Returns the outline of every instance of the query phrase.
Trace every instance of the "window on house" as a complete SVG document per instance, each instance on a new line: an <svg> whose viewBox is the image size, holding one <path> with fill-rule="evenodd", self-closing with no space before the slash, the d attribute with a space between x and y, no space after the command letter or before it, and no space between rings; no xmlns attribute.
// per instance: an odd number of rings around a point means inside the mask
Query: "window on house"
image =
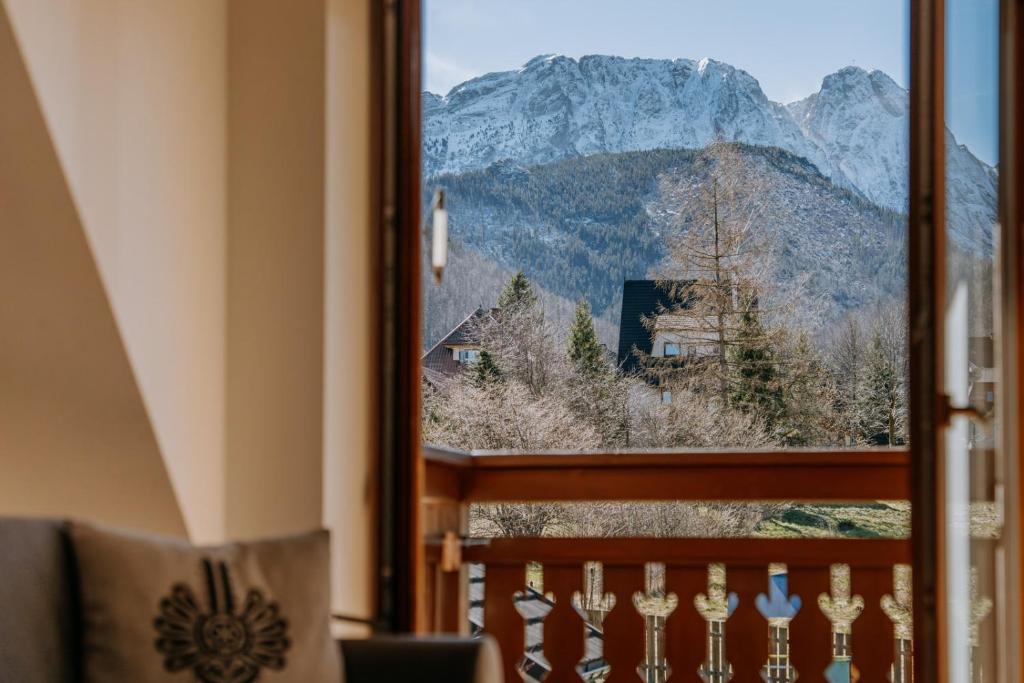
<svg viewBox="0 0 1024 683"><path fill-rule="evenodd" d="M671 403L672 399L672 391L665 389L667 390L662 390L661 395L661 403L666 404Z"/></svg>
<svg viewBox="0 0 1024 683"><path fill-rule="evenodd" d="M479 350L473 349L460 349L456 351L457 360L461 363L467 363L475 361L479 358Z"/></svg>
<svg viewBox="0 0 1024 683"><path fill-rule="evenodd" d="M680 345L677 343L666 342L664 345L664 357L676 357L680 355Z"/></svg>

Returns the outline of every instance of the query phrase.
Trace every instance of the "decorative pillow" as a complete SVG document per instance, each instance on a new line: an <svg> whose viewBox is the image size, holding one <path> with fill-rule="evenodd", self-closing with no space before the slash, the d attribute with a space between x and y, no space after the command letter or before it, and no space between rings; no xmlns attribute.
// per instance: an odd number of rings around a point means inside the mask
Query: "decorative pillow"
<svg viewBox="0 0 1024 683"><path fill-rule="evenodd" d="M278 539L200 548L178 540L137 535L82 523L72 523L70 530L78 571L82 609L85 683L255 683L338 683L341 679L340 651L329 634L329 537L326 531Z"/></svg>

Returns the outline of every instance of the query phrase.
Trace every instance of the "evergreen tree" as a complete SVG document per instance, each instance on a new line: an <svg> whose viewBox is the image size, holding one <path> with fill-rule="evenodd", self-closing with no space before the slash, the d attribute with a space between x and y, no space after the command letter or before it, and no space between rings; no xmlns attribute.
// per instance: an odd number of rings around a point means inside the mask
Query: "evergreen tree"
<svg viewBox="0 0 1024 683"><path fill-rule="evenodd" d="M773 433L784 412L783 394L779 380L774 350L759 319L755 305L746 306L740 318L739 329L729 349L731 374L730 389L730 402L737 408L747 413L756 415L764 420L769 433Z"/></svg>
<svg viewBox="0 0 1024 683"><path fill-rule="evenodd" d="M517 310L531 307L537 303L537 298L528 279L520 269L505 286L499 296L497 304L502 311L511 310Z"/></svg>
<svg viewBox="0 0 1024 683"><path fill-rule="evenodd" d="M493 356L486 348L481 350L478 358L472 366L471 380L474 386L483 387L491 383L501 381L503 377L501 370L498 365Z"/></svg>
<svg viewBox="0 0 1024 683"><path fill-rule="evenodd" d="M553 381L559 354L553 331L545 319L544 311L529 279L520 271L513 276L505 286L498 299L499 311L495 317L488 316L484 319L478 334L482 347L489 352L504 378L517 380L528 386L534 395L543 394L547 385Z"/></svg>
<svg viewBox="0 0 1024 683"><path fill-rule="evenodd" d="M785 414L779 426L779 430L783 443L789 446L803 446L824 445L834 441L835 419L833 408L835 401L835 386L817 350L813 347L807 334L801 331L787 351L782 368L783 393Z"/></svg>
<svg viewBox="0 0 1024 683"><path fill-rule="evenodd" d="M569 330L568 349L568 358L577 371L587 376L593 376L603 369L604 363L602 349L594 328L590 307L586 299L581 299L577 305L573 322Z"/></svg>
<svg viewBox="0 0 1024 683"><path fill-rule="evenodd" d="M868 442L879 445L896 445L902 443L903 411L903 383L899 371L895 366L886 347L885 339L880 326L876 325L866 357L857 399L856 418L860 437Z"/></svg>

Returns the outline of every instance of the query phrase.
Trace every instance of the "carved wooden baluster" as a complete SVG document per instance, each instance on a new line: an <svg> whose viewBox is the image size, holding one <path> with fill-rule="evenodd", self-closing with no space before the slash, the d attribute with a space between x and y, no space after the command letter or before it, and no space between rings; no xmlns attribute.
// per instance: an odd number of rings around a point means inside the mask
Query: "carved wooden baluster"
<svg viewBox="0 0 1024 683"><path fill-rule="evenodd" d="M469 603L468 618L471 636L476 637L483 633L484 629L485 589L486 567L481 563L468 563L468 585Z"/></svg>
<svg viewBox="0 0 1024 683"><path fill-rule="evenodd" d="M698 670L699 677L706 683L727 683L733 676L732 667L726 657L726 622L738 605L738 596L734 593L726 594L726 569L723 563L713 563L708 566L707 594L698 594L694 600L695 607L707 623L707 649L706 660Z"/></svg>
<svg viewBox="0 0 1024 683"><path fill-rule="evenodd" d="M881 607L893 624L894 634L894 661L890 669L889 680L893 683L913 683L913 631L912 608L912 577L910 565L897 564L893 567L894 595L884 595L881 600Z"/></svg>
<svg viewBox="0 0 1024 683"><path fill-rule="evenodd" d="M583 569L584 589L582 593L578 591L572 595L571 602L574 609L584 622L584 656L575 669L581 680L590 683L600 683L606 680L610 674L611 668L603 656L604 633L603 623L607 615L615 606L617 600L613 594L603 592L603 565L599 562L586 562Z"/></svg>
<svg viewBox="0 0 1024 683"><path fill-rule="evenodd" d="M769 623L769 659L761 671L761 676L765 683L791 683L797 679L797 671L791 666L789 648L789 623L802 606L799 596L788 596L788 571L785 564L774 563L769 565L769 594L759 594L755 602L757 609Z"/></svg>
<svg viewBox="0 0 1024 683"><path fill-rule="evenodd" d="M970 624L969 635L971 651L971 681L980 682L984 680L984 673L980 664L975 671L975 661L977 657L977 651L980 646L980 624L988 616L994 604L990 598L978 596L978 568L972 568L970 579Z"/></svg>
<svg viewBox="0 0 1024 683"><path fill-rule="evenodd" d="M544 655L543 621L554 607L555 599L552 593L543 594L543 568L538 565L528 565L526 571L526 590L517 592L513 595L515 608L525 621L524 642L524 655L517 665L517 670L522 680L530 683L544 681L551 672L551 665Z"/></svg>
<svg viewBox="0 0 1024 683"><path fill-rule="evenodd" d="M860 677L852 663L852 624L860 615L865 607L863 597L857 595L851 596L851 578L849 564L836 564L831 566L830 582L831 596L824 593L820 594L818 600L819 608L832 624L832 661L825 671L825 678L830 683L852 683Z"/></svg>
<svg viewBox="0 0 1024 683"><path fill-rule="evenodd" d="M633 602L636 609L645 619L645 658L636 669L638 676L647 683L665 683L671 674L671 668L666 660L665 645L665 627L667 618L677 607L678 599L675 593L666 593L665 574L665 565L661 563L646 563L645 568L645 593L636 592L633 597Z"/></svg>

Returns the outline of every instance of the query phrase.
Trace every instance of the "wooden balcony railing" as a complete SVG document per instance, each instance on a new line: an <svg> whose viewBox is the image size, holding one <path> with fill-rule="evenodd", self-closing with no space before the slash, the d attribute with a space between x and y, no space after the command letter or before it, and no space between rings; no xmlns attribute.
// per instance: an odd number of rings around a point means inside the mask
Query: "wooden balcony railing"
<svg viewBox="0 0 1024 683"><path fill-rule="evenodd" d="M841 502L909 499L909 454L903 449L761 452L682 452L578 454L463 453L427 447L424 524L428 537L427 568L430 622L433 630L469 632L478 627L497 638L503 651L507 680L591 681L666 680L669 666L676 681L699 680L698 668L707 663L703 680L726 683L723 660L731 663L734 681L760 681L771 647L780 668L772 672L772 683L794 680L784 667L790 664L806 680L820 680L831 665L833 681L840 681L851 660L862 681L885 681L893 664L909 666L909 637L900 627L900 612L910 598L894 582L894 571L906 582L911 553L909 539L734 538L702 539L636 538L499 538L462 544L470 503L564 501L750 501ZM845 587L863 599L863 610L846 602ZM694 598L706 596L699 612ZM793 595L803 600L796 614ZM718 593L724 569L725 593ZM880 605L889 594L888 612Z"/></svg>

